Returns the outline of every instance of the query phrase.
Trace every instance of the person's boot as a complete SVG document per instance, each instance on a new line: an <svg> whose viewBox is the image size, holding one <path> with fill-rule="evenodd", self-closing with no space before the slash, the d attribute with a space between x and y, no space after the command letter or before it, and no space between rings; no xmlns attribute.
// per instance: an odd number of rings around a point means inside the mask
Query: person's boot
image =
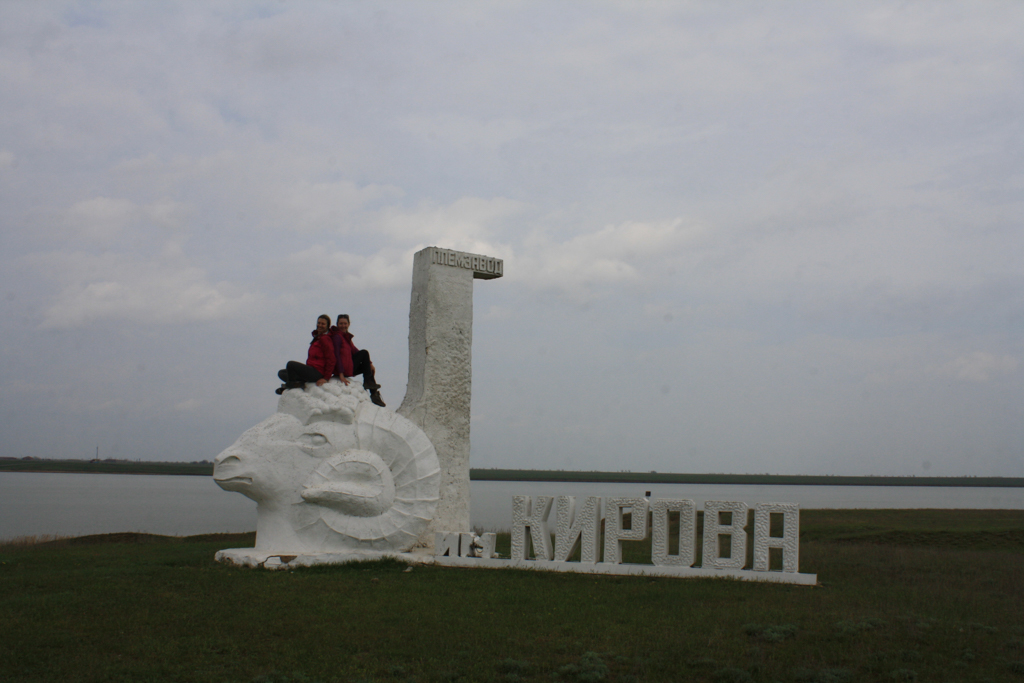
<svg viewBox="0 0 1024 683"><path fill-rule="evenodd" d="M373 385L373 389L366 387L370 394L371 400L375 405L382 407L387 407L383 400L379 392L380 385Z"/></svg>
<svg viewBox="0 0 1024 683"><path fill-rule="evenodd" d="M281 395L285 391L290 389L303 388L305 383L303 382L294 381L292 382L286 382L277 389L275 391L276 394Z"/></svg>

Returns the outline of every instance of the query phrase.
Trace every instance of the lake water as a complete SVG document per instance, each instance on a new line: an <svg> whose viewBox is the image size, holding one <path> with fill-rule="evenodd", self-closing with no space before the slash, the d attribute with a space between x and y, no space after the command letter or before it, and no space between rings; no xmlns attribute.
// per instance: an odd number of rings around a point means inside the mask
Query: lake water
<svg viewBox="0 0 1024 683"><path fill-rule="evenodd" d="M253 531L256 526L256 504L240 494L222 491L209 476L22 473L0 472L0 539L46 535L74 536L121 532L141 532L165 535L191 535L204 533ZM510 528L512 495L642 496L649 490L653 498L686 498L694 500L700 508L706 500L742 501L751 506L760 502L795 502L808 509L871 508L1002 509L1024 509L1024 488L950 487L816 486L766 486L754 485L515 482L474 481L471 485L473 526L489 530Z"/></svg>
<svg viewBox="0 0 1024 683"><path fill-rule="evenodd" d="M649 492L652 498L693 499L699 511L708 500L745 502L751 507L760 502L798 503L803 509L889 509L893 508L928 509L1024 509L1024 488L848 486L706 484L579 483L557 482L502 482L480 481L471 483L472 524L487 529L508 529L511 523L512 495L642 496Z"/></svg>

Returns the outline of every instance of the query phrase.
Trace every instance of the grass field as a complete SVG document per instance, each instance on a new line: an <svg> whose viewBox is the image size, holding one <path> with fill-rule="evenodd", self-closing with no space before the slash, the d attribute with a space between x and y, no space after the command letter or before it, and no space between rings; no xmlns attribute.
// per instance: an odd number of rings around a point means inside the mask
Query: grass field
<svg viewBox="0 0 1024 683"><path fill-rule="evenodd" d="M834 683L844 681L1024 681L1024 511L803 511L800 571L819 574L820 587L802 587L713 580L588 576L514 570L474 570L404 565L388 562L274 572L218 566L211 558L219 548L252 546L253 535L171 538L128 534L0 546L0 681L380 681L566 681L666 681Z"/></svg>

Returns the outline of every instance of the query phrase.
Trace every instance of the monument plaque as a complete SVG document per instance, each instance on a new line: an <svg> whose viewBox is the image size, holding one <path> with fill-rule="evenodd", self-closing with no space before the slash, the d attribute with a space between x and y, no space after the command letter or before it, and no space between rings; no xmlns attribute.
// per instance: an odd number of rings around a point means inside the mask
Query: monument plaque
<svg viewBox="0 0 1024 683"><path fill-rule="evenodd" d="M429 532L425 533L421 543L425 547L433 547L435 532L468 532L470 528L470 501L469 476L472 369L473 279L495 279L503 275L503 260L494 258L428 246L414 255L409 332L409 368L407 394L397 412L421 428L427 435L437 452L441 470L441 495Z"/></svg>

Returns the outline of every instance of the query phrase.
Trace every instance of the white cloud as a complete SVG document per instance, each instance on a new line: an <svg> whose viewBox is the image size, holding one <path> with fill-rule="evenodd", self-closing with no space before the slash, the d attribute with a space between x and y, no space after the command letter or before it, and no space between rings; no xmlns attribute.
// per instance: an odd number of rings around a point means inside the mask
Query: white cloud
<svg viewBox="0 0 1024 683"><path fill-rule="evenodd" d="M984 12L978 12L971 2L915 5L911 4L901 5L884 2L873 8L869 5L863 6L866 11L859 10L847 13L844 18L867 36L891 47L897 47L914 54L927 49L945 52L977 51L981 48L990 49L996 46L1010 49L1019 46L1019 27L1024 18L1024 10L1017 2L988 3Z"/></svg>
<svg viewBox="0 0 1024 683"><path fill-rule="evenodd" d="M179 230L184 227L190 214L188 206L167 197L147 205L139 205L127 199L99 196L73 204L63 215L63 224L78 236L92 242L107 244L119 237L126 228L155 226L171 230Z"/></svg>
<svg viewBox="0 0 1024 683"><path fill-rule="evenodd" d="M385 248L369 256L351 253L321 244L290 255L269 269L272 279L286 291L333 289L346 292L363 292L373 290L392 290L408 286L414 253L426 245L419 245L411 249L401 251Z"/></svg>
<svg viewBox="0 0 1024 683"><path fill-rule="evenodd" d="M381 229L403 244L413 240L447 248L498 257L508 252L495 237L514 217L521 216L527 208L520 202L500 197L489 199L474 197L463 197L448 205L439 205L433 202L424 202L412 210L395 208L385 211L381 219Z"/></svg>
<svg viewBox="0 0 1024 683"><path fill-rule="evenodd" d="M511 254L510 248L495 237L512 217L519 215L526 209L522 204L505 198L484 199L473 197L465 197L446 205L426 201L411 210L392 206L362 217L371 227L357 232L365 240L369 241L373 252L362 254L327 243L319 243L290 254L267 268L274 283L285 290L331 288L347 291L391 290L408 287L414 253L425 247L437 246L507 259Z"/></svg>
<svg viewBox="0 0 1024 683"><path fill-rule="evenodd" d="M344 233L350 230L353 215L373 202L400 197L402 192L393 186L371 185L360 187L350 181L318 182L301 181L290 184L278 190L278 195L270 200L277 223L299 232L312 232L324 230L331 230Z"/></svg>
<svg viewBox="0 0 1024 683"><path fill-rule="evenodd" d="M988 382L997 376L1012 374L1018 369L1019 362L1014 356L1008 355L998 356L988 352L976 351L968 354L962 355L938 368L937 374L954 377L960 380L977 383Z"/></svg>
<svg viewBox="0 0 1024 683"><path fill-rule="evenodd" d="M557 290L576 299L587 299L595 286L654 283L671 271L673 260L684 246L692 243L704 233L703 227L676 219L657 222L641 222L633 221L607 226L595 232L581 234L560 243L538 232L527 240L512 267L505 267L510 278L536 288Z"/></svg>
<svg viewBox="0 0 1024 683"><path fill-rule="evenodd" d="M174 410L181 412L194 412L200 408L203 403L200 399L192 398L178 402L174 406Z"/></svg>
<svg viewBox="0 0 1024 683"><path fill-rule="evenodd" d="M221 137L230 132L230 127L218 110L208 102L196 99L183 101L175 107L174 121L179 125L186 124L197 135L208 135Z"/></svg>
<svg viewBox="0 0 1024 683"><path fill-rule="evenodd" d="M39 404L66 414L80 413L93 414L123 411L129 402L122 396L107 400L99 400L96 390L79 391L84 383L72 382L62 385L65 380L61 378L54 382L42 382L35 380L16 380L0 385L0 398L15 401L23 405ZM102 378L88 377L95 384Z"/></svg>
<svg viewBox="0 0 1024 683"><path fill-rule="evenodd" d="M118 235L123 228L137 221L141 214L139 207L129 200L104 197L97 197L74 204L67 212L66 219L69 226L88 239L104 242L109 241Z"/></svg>
<svg viewBox="0 0 1024 683"><path fill-rule="evenodd" d="M53 273L53 279L64 285L43 312L42 329L69 329L101 320L126 320L140 323L164 325L245 316L259 304L261 296L226 282L211 282L202 269L175 262L167 263L117 254L95 255L77 253L36 256L28 260L36 267Z"/></svg>
<svg viewBox="0 0 1024 683"><path fill-rule="evenodd" d="M478 153L482 151L492 152L511 142L525 138L538 130L539 125L510 117L503 117L486 120L482 120L463 115L447 113L441 113L428 116L405 116L397 122L398 127L415 135L432 144L458 147Z"/></svg>
<svg viewBox="0 0 1024 683"><path fill-rule="evenodd" d="M341 177L340 167L353 165L343 146L325 152L323 136L309 130L310 140L294 140L288 145L255 140L202 154L148 154L122 159L111 168L119 186L136 187L143 191L155 186L189 196L195 205L213 206L221 215L220 229L242 228L248 233L255 229L265 233L296 233L301 236L324 232L348 235L364 232L382 206L403 197L402 188L386 183L358 183ZM293 138L305 135L293 132Z"/></svg>
<svg viewBox="0 0 1024 683"><path fill-rule="evenodd" d="M615 428L596 420L609 397L584 379L626 344L640 343L635 403L665 459L650 466L669 470L681 441L701 447L700 466L803 470L891 467L896 451L954 464L970 451L975 472L1020 473L1020 333L1014 326L1022 308L1019 135L1023 5L1016 3L798 3L738 6L709 2L569 4L421 5L385 2L257 5L107 5L97 13L47 2L0 5L0 188L4 325L0 350L11 379L85 397L110 374L95 372L124 323L156 326L181 393L168 386L153 415L223 424L231 401L187 401L199 384L232 387L238 375L223 369L214 343L194 345L194 321L266 312L247 352L284 358L288 316L309 322L331 290L402 304L379 314L389 340L402 339L413 252L430 244L505 258L506 276L480 297L479 364L499 393L474 386L474 411L499 416L503 404L523 398L525 422L557 436L524 450L506 421L491 419L494 464L546 456L568 428L595 435ZM53 364L33 325L75 328L75 381ZM560 389L538 404L519 363L492 348L500 342L555 371L532 373ZM611 299L628 340L580 354L608 329L603 309L572 304ZM596 440L580 452L578 465L613 464L619 447ZM4 442L32 428L4 413ZM39 225L58 231L62 253L33 253L53 240ZM937 457L938 434L968 434ZM68 21L83 12L103 21ZM57 419L68 406L51 401Z"/></svg>
<svg viewBox="0 0 1024 683"><path fill-rule="evenodd" d="M554 290L574 300L590 298L601 285L649 285L670 274L682 248L693 245L705 232L703 227L678 219L655 222L631 221L558 240L539 229L518 231L508 227L511 218L522 216L526 208L517 202L501 198L489 200L467 197L445 206L425 204L412 211L393 209L383 211L382 232L392 241L371 254L360 254L321 243L291 254L269 270L279 286L305 288L331 287L354 291L407 287L414 253L425 246L437 246L498 257L506 260L506 278L536 290ZM411 243L416 246L401 248L397 246Z"/></svg>

